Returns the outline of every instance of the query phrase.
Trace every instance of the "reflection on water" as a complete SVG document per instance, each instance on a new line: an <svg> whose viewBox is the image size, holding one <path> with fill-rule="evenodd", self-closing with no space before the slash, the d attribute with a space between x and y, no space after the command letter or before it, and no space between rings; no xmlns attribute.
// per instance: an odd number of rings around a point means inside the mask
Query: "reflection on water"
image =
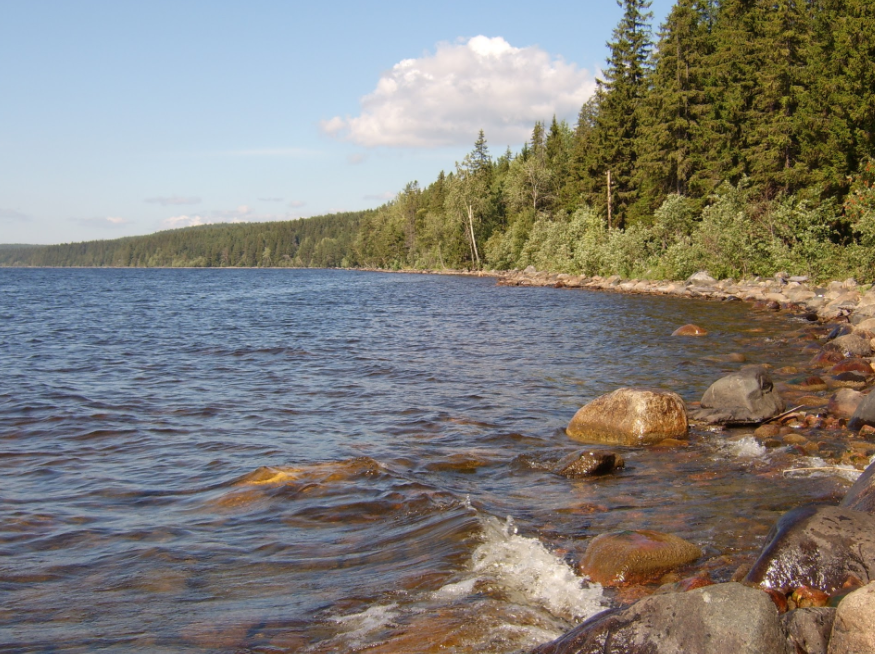
<svg viewBox="0 0 875 654"><path fill-rule="evenodd" d="M848 483L833 477L799 479L781 472L799 458L788 447L769 450L742 438L728 445L719 433L695 432L687 449L624 451L625 471L596 480L567 480L526 461L557 459L578 448L561 431L580 404L621 385L669 388L693 402L716 377L741 365L732 353L744 352L749 361L780 364L798 351L769 339L795 326L772 314L752 316L744 306L548 289L500 288L487 279L322 271L144 270L20 270L0 269L0 466L3 518L0 524L0 649L16 651L369 651L524 651L623 597L577 578L572 569L591 537L614 528L645 528L673 532L700 545L707 553L696 567L724 580L761 542L778 513L807 499L835 496ZM689 321L708 329L706 339L672 339L667 335Z"/></svg>

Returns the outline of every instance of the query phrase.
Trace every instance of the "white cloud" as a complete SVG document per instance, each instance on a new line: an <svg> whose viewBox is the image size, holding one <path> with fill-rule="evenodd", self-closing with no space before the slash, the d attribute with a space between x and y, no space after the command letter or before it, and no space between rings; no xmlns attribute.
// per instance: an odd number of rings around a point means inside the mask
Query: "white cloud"
<svg viewBox="0 0 875 654"><path fill-rule="evenodd" d="M589 72L535 47L514 48L501 37L476 36L465 42L438 44L436 52L417 59L404 59L382 75L375 90L361 100L361 115L344 119L337 116L321 122L320 127L327 134L367 147L439 147L472 143L481 127L490 143L511 144L522 143L529 137L535 120L551 120L554 114L561 118L573 119L595 88L594 78Z"/></svg>
<svg viewBox="0 0 875 654"><path fill-rule="evenodd" d="M300 201L291 201L288 203L288 207L293 209L298 208L300 208L306 205L306 202Z"/></svg>
<svg viewBox="0 0 875 654"><path fill-rule="evenodd" d="M147 198L144 202L159 204L162 206L187 205L199 204L202 201L200 197L171 196L169 197L159 197Z"/></svg>
<svg viewBox="0 0 875 654"><path fill-rule="evenodd" d="M74 220L82 225L90 227L107 228L115 228L130 224L133 221L120 217L107 216L109 217L78 218Z"/></svg>
<svg viewBox="0 0 875 654"><path fill-rule="evenodd" d="M0 208L0 220L7 221L28 221L32 218L26 214L20 212L12 209L8 209Z"/></svg>

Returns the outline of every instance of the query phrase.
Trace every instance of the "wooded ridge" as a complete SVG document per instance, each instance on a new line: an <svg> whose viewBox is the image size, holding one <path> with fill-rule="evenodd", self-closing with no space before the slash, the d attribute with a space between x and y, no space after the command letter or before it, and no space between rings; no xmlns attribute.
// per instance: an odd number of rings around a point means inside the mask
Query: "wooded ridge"
<svg viewBox="0 0 875 654"><path fill-rule="evenodd" d="M469 155L425 187L413 181L380 209L275 223L210 225L115 240L52 246L0 248L0 265L76 266L292 266L451 269L516 269L532 265L543 271L681 279L702 268L719 278L771 274L781 270L818 279L851 276L871 282L875 269L875 6L870 0L678 0L656 35L651 32L650 0L618 0L624 14L608 43L610 54L595 94L581 109L575 126L556 119L536 123L523 149L493 157L481 130Z"/></svg>

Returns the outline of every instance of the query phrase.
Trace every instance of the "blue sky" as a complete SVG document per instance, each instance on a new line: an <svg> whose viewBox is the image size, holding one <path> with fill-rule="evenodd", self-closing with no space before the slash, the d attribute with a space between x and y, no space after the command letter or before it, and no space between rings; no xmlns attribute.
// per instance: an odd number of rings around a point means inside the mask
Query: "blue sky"
<svg viewBox="0 0 875 654"><path fill-rule="evenodd" d="M426 185L468 152L482 127L493 155L519 148L537 119L550 120L554 113L572 123L608 53L605 45L622 12L613 0L576 0L537 5L527 2L348 2L144 0L0 0L0 81L0 243L54 243L119 237L202 223L285 219L380 206L412 179ZM672 0L653 0L654 30L671 9Z"/></svg>

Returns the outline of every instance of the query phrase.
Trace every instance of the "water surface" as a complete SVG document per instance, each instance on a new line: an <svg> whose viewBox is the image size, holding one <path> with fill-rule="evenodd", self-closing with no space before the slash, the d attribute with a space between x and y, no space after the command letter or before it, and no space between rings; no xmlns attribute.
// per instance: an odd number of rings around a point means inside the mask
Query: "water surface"
<svg viewBox="0 0 875 654"><path fill-rule="evenodd" d="M669 389L694 402L717 377L739 365L718 362L721 355L744 351L751 361L780 365L790 355L774 339L794 326L783 316L750 313L747 306L554 289L496 287L491 279L334 271L1 269L0 274L0 593L0 648L4 651L332 652L525 651L622 597L589 585L572 572L590 537L615 528L649 528L676 533L702 546L707 555L697 565L720 581L761 545L765 533L779 513L807 499L829 497L842 490L838 481L788 479L780 474L782 451L743 457L718 434L698 431L682 450L626 450L627 470L605 479L569 481L538 466L580 448L561 431L580 405L623 384ZM711 332L702 339L669 338L676 326L692 321Z"/></svg>

